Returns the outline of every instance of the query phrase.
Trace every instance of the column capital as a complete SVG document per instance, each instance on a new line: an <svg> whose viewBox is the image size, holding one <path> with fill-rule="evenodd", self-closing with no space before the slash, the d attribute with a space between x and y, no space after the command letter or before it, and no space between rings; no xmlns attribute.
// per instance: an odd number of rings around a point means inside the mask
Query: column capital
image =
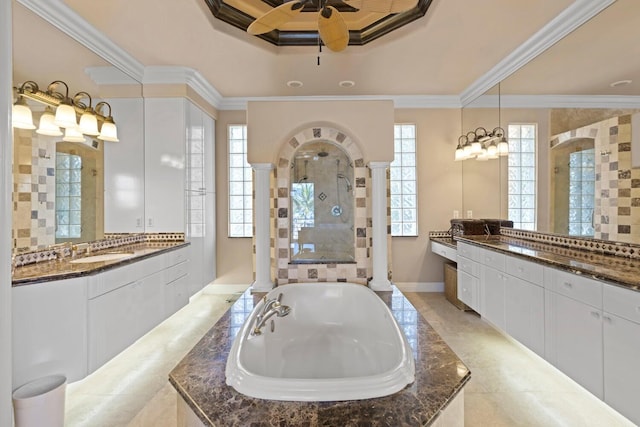
<svg viewBox="0 0 640 427"><path fill-rule="evenodd" d="M375 161L373 161L368 163L368 166L370 169L387 168L389 167L391 162Z"/></svg>
<svg viewBox="0 0 640 427"><path fill-rule="evenodd" d="M251 167L255 170L271 170L275 168L275 165L272 163L250 163Z"/></svg>

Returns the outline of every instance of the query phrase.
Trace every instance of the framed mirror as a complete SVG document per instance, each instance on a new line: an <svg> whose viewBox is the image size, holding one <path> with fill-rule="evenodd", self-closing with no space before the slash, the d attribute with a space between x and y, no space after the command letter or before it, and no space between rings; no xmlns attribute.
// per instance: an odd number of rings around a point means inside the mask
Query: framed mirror
<svg viewBox="0 0 640 427"><path fill-rule="evenodd" d="M34 130L14 128L14 204L12 235L14 251L32 251L63 242L84 242L103 238L106 233L116 231L109 228L109 222L113 222L113 209L109 210L109 180L104 176L112 177L105 169L110 167L109 144L127 144L127 131L120 134L120 142L109 142L93 136L70 138L66 135L50 135L41 133L40 119L45 113L46 103L27 99L27 105L32 114ZM13 86L19 88L26 82L34 82L44 94L52 82L61 81L68 87L69 98L83 91L82 103L94 107L102 101L108 101L109 109L103 108L97 112L101 115L112 115L119 126L134 116L138 122L131 125L143 128L142 88L140 83L128 84L126 91L113 85L104 86L95 80L96 70L110 70L111 74L122 73L121 81L132 80L105 60L21 4L13 2ZM137 105L125 111L118 111L120 98L135 97ZM128 230L142 232L143 228ZM58 83L56 89L64 88Z"/></svg>
<svg viewBox="0 0 640 427"><path fill-rule="evenodd" d="M536 217L531 229L558 234L592 236L598 239L640 243L640 187L640 170L631 166L632 141L640 130L632 128L631 119L640 109L640 46L636 43L640 36L640 4L631 0L618 0L506 79L501 84L502 104L501 115L503 124L523 125L535 124L536 154L535 199ZM498 171L492 169L481 174L471 174L476 165L464 165L465 209L473 205L482 188L500 188L501 217L506 218L514 201L510 180L510 165L501 163ZM487 102L494 89L464 108L464 119L471 121L473 107ZM510 158L511 166L519 159Z"/></svg>

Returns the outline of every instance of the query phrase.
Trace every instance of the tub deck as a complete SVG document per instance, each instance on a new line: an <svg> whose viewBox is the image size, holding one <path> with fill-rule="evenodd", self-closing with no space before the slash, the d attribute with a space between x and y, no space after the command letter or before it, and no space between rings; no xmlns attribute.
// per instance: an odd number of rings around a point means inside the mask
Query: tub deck
<svg viewBox="0 0 640 427"><path fill-rule="evenodd" d="M393 292L376 292L391 309L413 349L415 360L415 381L397 393L385 397L363 400L336 402L298 402L265 400L249 397L239 393L225 383L225 368L228 355L235 336L263 294L251 294L248 289L174 369L168 379L204 426L291 426L352 426L367 425L376 426L413 427L430 425L439 413L459 392L470 378L469 370L404 296L395 288ZM305 286L303 284L286 286Z"/></svg>

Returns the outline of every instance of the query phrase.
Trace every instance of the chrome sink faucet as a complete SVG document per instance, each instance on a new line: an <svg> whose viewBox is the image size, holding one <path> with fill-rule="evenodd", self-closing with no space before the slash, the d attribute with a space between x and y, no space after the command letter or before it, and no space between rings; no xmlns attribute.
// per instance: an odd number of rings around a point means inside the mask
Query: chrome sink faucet
<svg viewBox="0 0 640 427"><path fill-rule="evenodd" d="M267 300L264 296L264 305L260 313L255 320L255 325L250 335L262 335L262 329L268 320L275 315L278 317L286 317L291 311L291 307L281 304L281 300L283 295L281 292L277 298Z"/></svg>

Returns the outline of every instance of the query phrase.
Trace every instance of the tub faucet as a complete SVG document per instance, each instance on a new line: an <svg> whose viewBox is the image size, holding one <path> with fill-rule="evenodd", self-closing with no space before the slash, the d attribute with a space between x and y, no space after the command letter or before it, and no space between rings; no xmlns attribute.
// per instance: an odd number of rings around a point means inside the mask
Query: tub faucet
<svg viewBox="0 0 640 427"><path fill-rule="evenodd" d="M289 306L283 305L280 303L283 294L281 292L277 299L264 299L264 305L261 312L256 318L254 327L250 335L262 335L262 328L266 323L273 315L277 315L277 317L282 317L286 316L290 313L291 309Z"/></svg>

